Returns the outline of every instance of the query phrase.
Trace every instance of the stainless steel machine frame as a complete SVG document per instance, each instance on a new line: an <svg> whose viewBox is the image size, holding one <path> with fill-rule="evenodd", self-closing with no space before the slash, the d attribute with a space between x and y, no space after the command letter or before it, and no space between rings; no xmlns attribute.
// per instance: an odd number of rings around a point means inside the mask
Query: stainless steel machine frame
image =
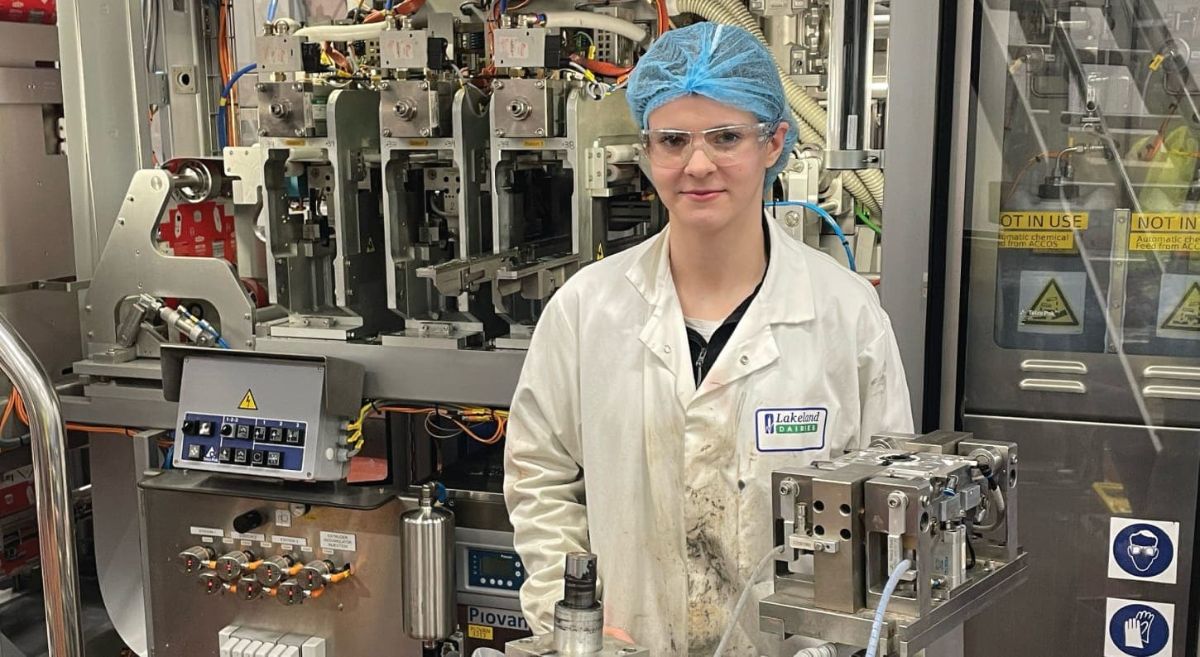
<svg viewBox="0 0 1200 657"><path fill-rule="evenodd" d="M876 436L870 448L804 468L773 472L772 481L776 542L786 546L776 565L773 594L760 601L760 629L781 637L799 636L862 647L869 646L874 615L889 576L905 558L912 562L888 604L879 654L907 657L921 651L1024 582L1026 556L1019 542L1017 512L1017 447L1010 443L975 439L971 434L942 431L922 436ZM986 517L986 526L975 521Z"/></svg>

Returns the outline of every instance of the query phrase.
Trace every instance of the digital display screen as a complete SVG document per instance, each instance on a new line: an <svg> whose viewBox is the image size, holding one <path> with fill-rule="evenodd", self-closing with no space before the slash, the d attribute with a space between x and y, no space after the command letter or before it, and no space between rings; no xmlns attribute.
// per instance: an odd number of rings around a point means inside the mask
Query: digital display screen
<svg viewBox="0 0 1200 657"><path fill-rule="evenodd" d="M480 574L485 577L501 577L512 578L514 570L512 559L507 559L497 556L481 556L480 561Z"/></svg>

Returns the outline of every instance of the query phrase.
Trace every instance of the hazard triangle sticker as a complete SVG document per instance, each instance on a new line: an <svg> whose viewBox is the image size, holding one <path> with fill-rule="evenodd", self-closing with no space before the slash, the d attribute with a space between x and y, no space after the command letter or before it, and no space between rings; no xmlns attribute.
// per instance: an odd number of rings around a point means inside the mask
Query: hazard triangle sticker
<svg viewBox="0 0 1200 657"><path fill-rule="evenodd" d="M252 390L248 389L237 407L242 410L258 410L257 404L252 392Z"/></svg>
<svg viewBox="0 0 1200 657"><path fill-rule="evenodd" d="M1029 325L1065 327L1079 327L1079 322L1074 312L1071 308L1057 280L1051 279L1041 291L1028 309L1023 312L1022 324Z"/></svg>
<svg viewBox="0 0 1200 657"><path fill-rule="evenodd" d="M1200 332L1200 283L1193 282L1182 297L1180 301L1161 326L1162 329Z"/></svg>

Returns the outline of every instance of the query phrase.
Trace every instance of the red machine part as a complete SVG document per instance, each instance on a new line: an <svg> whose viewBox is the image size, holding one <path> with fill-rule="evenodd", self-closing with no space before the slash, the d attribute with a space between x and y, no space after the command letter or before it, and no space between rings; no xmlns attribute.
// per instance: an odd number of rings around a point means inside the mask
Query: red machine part
<svg viewBox="0 0 1200 657"><path fill-rule="evenodd" d="M56 0L0 0L0 21L7 22L38 23L51 25L56 23L57 15Z"/></svg>
<svg viewBox="0 0 1200 657"><path fill-rule="evenodd" d="M180 204L170 209L159 226L159 240L167 245L169 254L177 256L208 257L222 258L235 265L237 256L234 232L234 218L225 205L214 201L193 204Z"/></svg>

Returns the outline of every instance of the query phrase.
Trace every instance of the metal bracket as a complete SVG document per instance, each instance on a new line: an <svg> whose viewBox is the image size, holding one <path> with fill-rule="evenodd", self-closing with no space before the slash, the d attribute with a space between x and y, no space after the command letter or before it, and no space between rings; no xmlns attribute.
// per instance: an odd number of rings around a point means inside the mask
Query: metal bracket
<svg viewBox="0 0 1200 657"><path fill-rule="evenodd" d="M91 280L80 280L72 276L10 284L0 286L0 296L29 291L40 291L63 292L71 293L86 289L90 286Z"/></svg>

